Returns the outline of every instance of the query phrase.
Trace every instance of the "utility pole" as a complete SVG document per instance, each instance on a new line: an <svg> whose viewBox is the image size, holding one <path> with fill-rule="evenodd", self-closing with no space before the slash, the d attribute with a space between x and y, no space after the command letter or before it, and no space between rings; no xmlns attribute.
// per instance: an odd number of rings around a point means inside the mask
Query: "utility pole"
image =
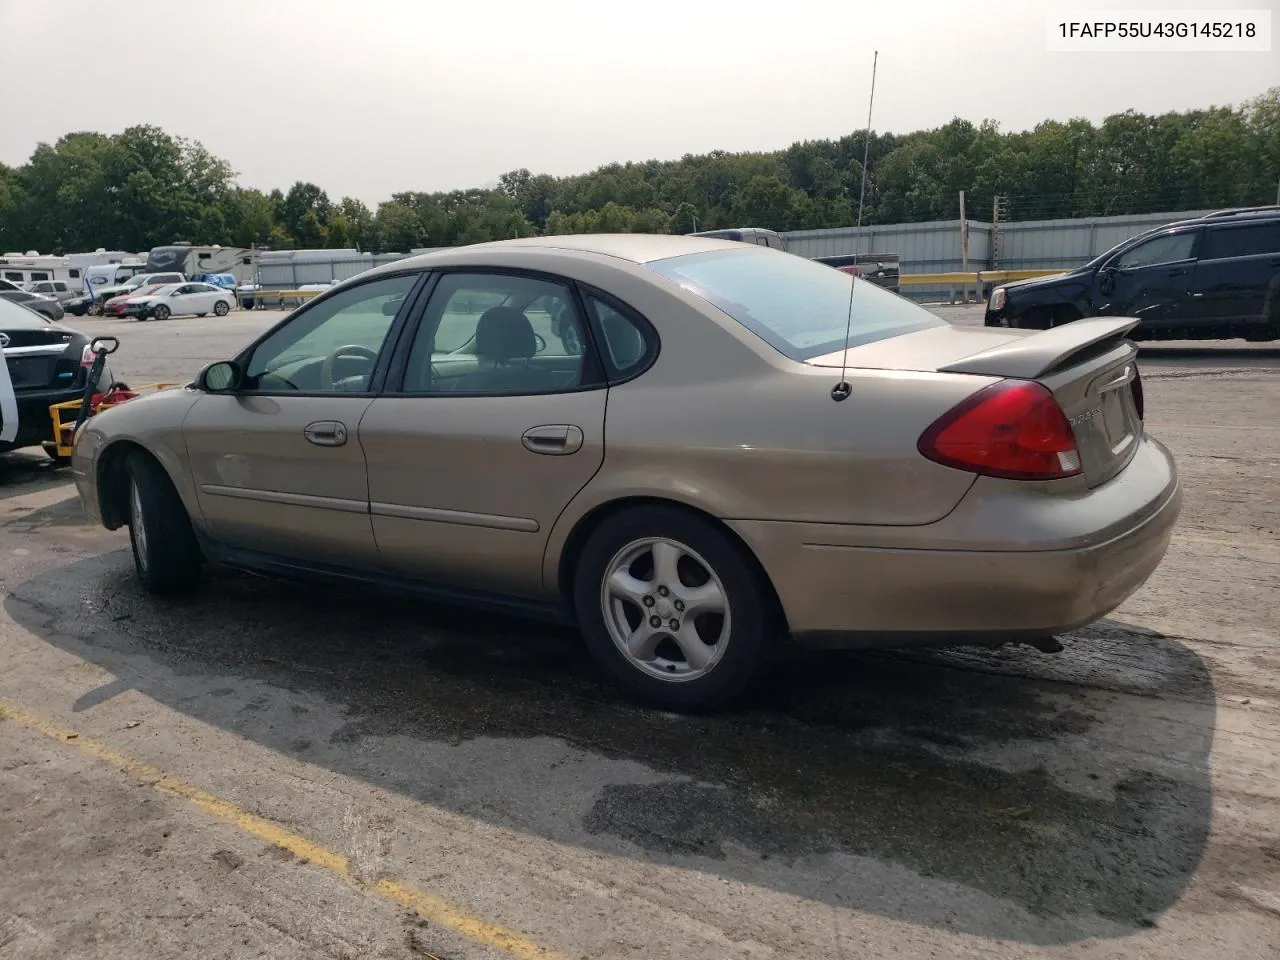
<svg viewBox="0 0 1280 960"><path fill-rule="evenodd" d="M969 269L968 250L968 227L966 215L965 191L961 190L959 196L960 233L961 247L962 272L967 274ZM968 285L967 280L962 285L962 299L964 303L968 304Z"/></svg>
<svg viewBox="0 0 1280 960"><path fill-rule="evenodd" d="M991 246L990 260L992 269L999 269L1001 265L1001 253L1002 229L1003 225L1009 218L1009 202L1007 196L996 195L993 200L992 226L990 248Z"/></svg>

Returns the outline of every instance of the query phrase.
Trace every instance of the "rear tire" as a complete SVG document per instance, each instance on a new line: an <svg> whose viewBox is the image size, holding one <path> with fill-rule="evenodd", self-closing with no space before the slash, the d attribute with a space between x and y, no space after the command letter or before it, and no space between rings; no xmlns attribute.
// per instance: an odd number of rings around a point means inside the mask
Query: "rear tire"
<svg viewBox="0 0 1280 960"><path fill-rule="evenodd" d="M779 627L769 600L771 589L740 546L709 520L674 507L646 506L607 518L588 538L577 566L573 594L578 622L590 653L610 677L633 696L664 709L693 712L718 709L738 699L754 685L771 658Z"/></svg>
<svg viewBox="0 0 1280 960"><path fill-rule="evenodd" d="M224 301L218 301L214 307L214 314L219 317L224 317L229 313L230 309L229 305Z"/></svg>
<svg viewBox="0 0 1280 960"><path fill-rule="evenodd" d="M127 483L129 530L137 575L145 588L152 593L165 594L191 589L198 581L203 558L185 507L167 474L155 460L141 453L133 453L127 462Z"/></svg>

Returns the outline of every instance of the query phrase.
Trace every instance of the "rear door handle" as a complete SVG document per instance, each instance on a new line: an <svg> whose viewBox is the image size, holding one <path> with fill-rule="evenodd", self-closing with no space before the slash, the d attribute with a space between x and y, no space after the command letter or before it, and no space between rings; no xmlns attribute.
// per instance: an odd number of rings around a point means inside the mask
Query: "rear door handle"
<svg viewBox="0 0 1280 960"><path fill-rule="evenodd" d="M1190 272L1190 268L1177 268L1169 270L1168 275L1171 276L1176 276L1185 275Z"/></svg>
<svg viewBox="0 0 1280 960"><path fill-rule="evenodd" d="M531 452L548 455L568 455L576 452L583 446L584 438L582 430L577 426L560 424L538 426L525 431L521 438L522 445Z"/></svg>
<svg viewBox="0 0 1280 960"><path fill-rule="evenodd" d="M338 421L316 421L306 426L303 431L303 435L310 443L321 446L341 446L347 442L347 430L346 425Z"/></svg>

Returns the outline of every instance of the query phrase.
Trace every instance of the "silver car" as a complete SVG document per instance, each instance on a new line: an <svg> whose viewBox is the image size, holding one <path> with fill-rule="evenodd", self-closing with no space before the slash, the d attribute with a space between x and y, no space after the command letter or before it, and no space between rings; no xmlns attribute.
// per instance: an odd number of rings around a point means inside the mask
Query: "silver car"
<svg viewBox="0 0 1280 960"><path fill-rule="evenodd" d="M595 235L515 240L440 251L384 265L334 287L186 387L135 400L92 418L77 439L72 465L86 509L110 528L129 525L138 575L154 592L192 587L206 559L282 575L349 580L574 620L601 666L632 693L670 708L709 708L728 702L762 677L785 636L807 646L866 646L1023 640L1036 644L1107 614L1146 581L1165 555L1181 500L1173 458L1144 428L1142 390L1127 318L1090 319L1042 332L950 325L900 296L825 265L759 246L691 236Z"/></svg>

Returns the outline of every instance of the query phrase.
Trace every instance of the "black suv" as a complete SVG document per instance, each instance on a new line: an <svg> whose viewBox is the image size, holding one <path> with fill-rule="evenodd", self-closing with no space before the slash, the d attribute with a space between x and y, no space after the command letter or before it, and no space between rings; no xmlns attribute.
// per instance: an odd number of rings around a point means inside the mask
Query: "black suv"
<svg viewBox="0 0 1280 960"><path fill-rule="evenodd" d="M985 316L985 325L1041 329L1089 316L1122 315L1142 320L1131 335L1134 340L1219 339L1238 337L1257 342L1280 339L1280 206L1220 211L1197 219L1169 224L1128 239L1090 262L1065 274L1001 285L991 292Z"/></svg>

